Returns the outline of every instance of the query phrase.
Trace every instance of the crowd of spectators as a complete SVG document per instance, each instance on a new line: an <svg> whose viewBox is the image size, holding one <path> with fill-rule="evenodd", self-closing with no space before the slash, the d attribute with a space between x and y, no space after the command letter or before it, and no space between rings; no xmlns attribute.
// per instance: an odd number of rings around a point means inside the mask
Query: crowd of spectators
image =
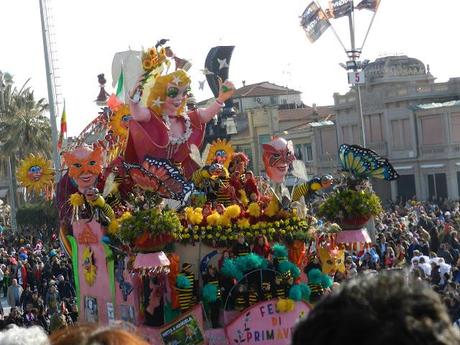
<svg viewBox="0 0 460 345"><path fill-rule="evenodd" d="M6 304L9 308L9 313L4 312L4 309L0 303L0 330L5 328L12 324L29 327L36 325L41 327L47 332L62 328L76 321L78 314L75 297L72 268L69 259L62 255L58 245L53 246L52 243L57 243L56 238L52 238L45 242L32 236L27 238L1 234L0 239L0 297L6 298Z"/></svg>
<svg viewBox="0 0 460 345"><path fill-rule="evenodd" d="M344 274L337 273L334 280L340 283L351 278L364 271L398 270L408 269L415 278L428 282L439 295L447 307L451 318L456 324L460 323L460 244L457 233L460 229L460 206L459 202L445 203L441 206L431 202L419 202L415 200L409 200L404 203L394 204L379 218L375 219L375 242L370 249L349 251L345 259L346 270Z"/></svg>

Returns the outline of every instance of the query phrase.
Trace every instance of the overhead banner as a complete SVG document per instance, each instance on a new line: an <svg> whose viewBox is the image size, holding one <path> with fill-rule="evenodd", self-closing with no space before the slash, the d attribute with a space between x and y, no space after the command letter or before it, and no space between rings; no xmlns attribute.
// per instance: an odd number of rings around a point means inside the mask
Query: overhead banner
<svg viewBox="0 0 460 345"><path fill-rule="evenodd" d="M311 43L315 42L327 29L330 25L327 16L323 10L314 1L311 4L307 6L301 17L301 26L303 27L306 34Z"/></svg>
<svg viewBox="0 0 460 345"><path fill-rule="evenodd" d="M353 0L330 0L329 3L329 8L327 11L328 17L333 18L337 18L345 16L352 12L353 8Z"/></svg>
<svg viewBox="0 0 460 345"><path fill-rule="evenodd" d="M359 4L355 6L355 8L361 10L361 9L365 9L370 10L376 12L379 6L380 2L380 0L362 0Z"/></svg>

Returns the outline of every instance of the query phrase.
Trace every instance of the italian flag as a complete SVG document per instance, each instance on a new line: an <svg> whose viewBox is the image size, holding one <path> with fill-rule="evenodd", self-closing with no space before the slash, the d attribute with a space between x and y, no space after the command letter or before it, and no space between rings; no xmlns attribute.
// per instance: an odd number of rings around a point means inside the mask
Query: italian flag
<svg viewBox="0 0 460 345"><path fill-rule="evenodd" d="M60 131L59 137L57 145L59 152L62 148L63 141L64 139L64 135L68 134L67 133L67 122L66 118L65 101L64 102L64 106L61 118Z"/></svg>
<svg viewBox="0 0 460 345"><path fill-rule="evenodd" d="M124 86L124 77L123 68L121 68L121 70L119 78L117 82L116 93L111 95L107 101L107 105L111 110L116 111L118 107L120 107L125 101L124 97L125 93Z"/></svg>

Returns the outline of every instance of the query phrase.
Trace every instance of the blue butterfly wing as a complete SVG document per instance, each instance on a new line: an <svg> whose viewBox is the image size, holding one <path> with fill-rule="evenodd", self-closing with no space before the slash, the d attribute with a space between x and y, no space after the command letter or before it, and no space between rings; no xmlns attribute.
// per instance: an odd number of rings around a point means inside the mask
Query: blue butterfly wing
<svg viewBox="0 0 460 345"><path fill-rule="evenodd" d="M390 181L396 179L400 176L398 174L388 160L380 156L372 150L356 145L350 145L342 144L339 148L339 160L342 166L342 169L357 177L364 178L369 178L371 177Z"/></svg>

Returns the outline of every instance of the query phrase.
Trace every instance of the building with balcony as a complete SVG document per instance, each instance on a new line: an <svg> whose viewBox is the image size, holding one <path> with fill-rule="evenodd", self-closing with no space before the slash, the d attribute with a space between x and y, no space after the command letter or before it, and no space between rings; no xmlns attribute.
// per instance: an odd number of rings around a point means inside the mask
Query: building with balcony
<svg viewBox="0 0 460 345"><path fill-rule="evenodd" d="M460 78L451 78L447 82L437 83L427 67L419 60L405 56L388 56L376 60L365 67L365 84L361 86L363 114L366 139L366 146L388 158L401 176L399 180L389 184L380 180L374 183L375 189L383 199L405 199L415 196L420 199L459 199L460 176ZM362 144L358 99L356 90L353 88L345 94L334 93L334 112L336 116L337 143ZM326 141L318 138L320 164L327 165L327 150L332 148L333 139L329 137Z"/></svg>

